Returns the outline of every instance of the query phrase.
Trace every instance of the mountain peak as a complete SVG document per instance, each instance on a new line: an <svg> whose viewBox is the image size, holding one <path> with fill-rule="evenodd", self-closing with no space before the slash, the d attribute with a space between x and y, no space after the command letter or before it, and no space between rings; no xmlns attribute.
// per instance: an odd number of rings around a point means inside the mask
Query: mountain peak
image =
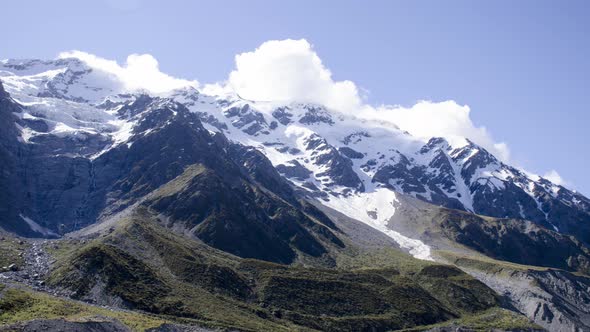
<svg viewBox="0 0 590 332"><path fill-rule="evenodd" d="M420 149L419 153L421 154L425 154L435 149L439 148L440 149L447 150L451 147L450 146L449 142L444 138L440 137L433 137L429 139L429 141Z"/></svg>

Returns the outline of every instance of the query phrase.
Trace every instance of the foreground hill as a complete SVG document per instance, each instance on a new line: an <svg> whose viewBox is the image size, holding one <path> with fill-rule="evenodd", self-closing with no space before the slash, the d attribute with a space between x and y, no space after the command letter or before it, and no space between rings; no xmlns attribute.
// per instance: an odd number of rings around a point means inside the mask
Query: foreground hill
<svg viewBox="0 0 590 332"><path fill-rule="evenodd" d="M444 323L463 324L510 329L536 329L534 325L522 316L499 308L500 299L495 292L477 280L454 267L415 259L392 248L364 249L345 237L348 249L329 252L336 264L328 269L322 260L306 266L299 264L287 266L258 260L240 258L216 249L180 233L171 232L160 219L147 208L142 207L118 222L115 227L89 233L84 241L79 237L51 242L45 246L57 260L46 277L47 287L69 297L91 303L155 314L152 319L244 330L344 330L351 331L366 330L383 331ZM0 300L6 310L25 315L27 309ZM24 296L10 289L10 296Z"/></svg>

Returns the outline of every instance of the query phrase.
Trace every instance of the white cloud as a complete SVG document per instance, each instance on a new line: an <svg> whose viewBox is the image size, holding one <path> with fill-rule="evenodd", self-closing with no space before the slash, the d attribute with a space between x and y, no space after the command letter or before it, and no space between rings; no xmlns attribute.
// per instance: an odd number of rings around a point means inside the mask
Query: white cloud
<svg viewBox="0 0 590 332"><path fill-rule="evenodd" d="M254 51L239 54L235 56L236 68L229 74L228 85L244 99L263 101L276 101L287 102L296 101L322 104L330 108L342 111L350 111L359 107L361 103L357 88L352 81L333 81L331 73L324 65L309 43L305 40L289 40L272 40L264 43Z"/></svg>
<svg viewBox="0 0 590 332"><path fill-rule="evenodd" d="M564 180L556 170L550 170L550 171L543 175L542 177L558 185L564 186L568 186L569 185L567 181Z"/></svg>
<svg viewBox="0 0 590 332"><path fill-rule="evenodd" d="M92 68L103 72L114 77L122 83L125 90L130 91L137 91L146 90L151 93L158 94L164 93L179 88L190 86L196 87L199 84L195 81L191 81L172 77L160 71L158 62L152 55L146 54L133 54L128 56L126 63L122 66L115 61L105 59L89 53L78 51L61 52L58 58L77 58Z"/></svg>
<svg viewBox="0 0 590 332"><path fill-rule="evenodd" d="M469 106L456 104L453 100L440 102L421 101L409 108L397 106L383 106L376 108L365 108L360 114L361 117L372 118L392 122L402 129L417 137L427 139L434 137L445 137L451 144L460 145L464 142L463 138L468 138L477 144L482 146L503 161L509 161L509 150L506 144L502 142L495 142L485 127L477 126L473 123L470 117L470 110Z"/></svg>

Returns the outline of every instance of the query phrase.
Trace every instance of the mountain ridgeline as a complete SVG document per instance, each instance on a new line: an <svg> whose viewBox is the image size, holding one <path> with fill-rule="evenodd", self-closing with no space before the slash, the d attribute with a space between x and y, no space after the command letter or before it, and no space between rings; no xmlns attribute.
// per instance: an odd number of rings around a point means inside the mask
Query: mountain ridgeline
<svg viewBox="0 0 590 332"><path fill-rule="evenodd" d="M238 95L208 96L190 86L164 94L130 93L79 59L0 61L0 189L0 228L17 236L48 239L40 250L53 258L33 289L96 304L172 318L177 329L193 325L244 330L443 330L456 326L468 329L531 330L564 330L590 328L587 304L590 267L590 200L580 194L502 162L480 146L468 140L454 145L436 136L425 143L389 123L360 119L317 105L302 103L282 104L242 100ZM17 261L21 267L5 272L8 279L31 284L23 275L31 252L38 249L37 240L26 240L4 257L25 257ZM25 316L27 308L8 302L18 292L10 282L0 306L13 314L0 323L19 323L8 318ZM531 283L516 283L517 276L529 278Z"/></svg>

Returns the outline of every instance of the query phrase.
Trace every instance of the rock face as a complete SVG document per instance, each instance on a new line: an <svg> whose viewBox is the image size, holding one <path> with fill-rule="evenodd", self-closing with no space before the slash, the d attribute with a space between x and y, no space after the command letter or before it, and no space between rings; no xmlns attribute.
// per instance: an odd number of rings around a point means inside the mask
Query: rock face
<svg viewBox="0 0 590 332"><path fill-rule="evenodd" d="M508 276L506 272L483 272L467 268L466 270L499 293L505 296L509 303L533 320L537 324L550 331L584 331L590 329L590 299L587 291L590 286L590 279L586 277L579 277L563 271L512 271Z"/></svg>
<svg viewBox="0 0 590 332"><path fill-rule="evenodd" d="M3 85L0 80L0 97L8 97L8 94L5 90Z"/></svg>
<svg viewBox="0 0 590 332"><path fill-rule="evenodd" d="M79 332L130 332L131 329L117 321L102 321L98 320L94 321L78 322L72 322L61 319L36 319L28 322L7 327L6 331L32 332L41 331Z"/></svg>
<svg viewBox="0 0 590 332"><path fill-rule="evenodd" d="M295 179L300 181L304 181L308 179L312 172L300 164L297 160L294 160L285 165L283 164L276 166L277 171L289 178Z"/></svg>
<svg viewBox="0 0 590 332"><path fill-rule="evenodd" d="M16 125L17 115L21 112L21 108L13 101L5 91L0 81L0 160L3 160L0 164L0 220L3 227L25 231L28 227L21 227L22 221L19 216L19 210L18 208L24 198L23 192L18 189L21 184L19 181L19 174L22 175L22 162L20 157L25 153L25 147L18 141L19 131Z"/></svg>
<svg viewBox="0 0 590 332"><path fill-rule="evenodd" d="M310 152L313 163L317 167L321 167L324 171L316 173L316 177L322 179L322 182L330 186L340 186L354 189L360 191L364 191L364 186L359 177L352 168L353 164L350 159L342 155L336 148L331 145L323 138L316 134L312 134L304 140L305 150Z"/></svg>
<svg viewBox="0 0 590 332"><path fill-rule="evenodd" d="M230 108L225 111L225 116L231 120L233 126L241 130L248 135L258 136L260 134L264 134L268 135L270 130L274 129L275 125L269 125L261 113L253 109L252 110L248 104L246 104L241 107L234 107Z"/></svg>

